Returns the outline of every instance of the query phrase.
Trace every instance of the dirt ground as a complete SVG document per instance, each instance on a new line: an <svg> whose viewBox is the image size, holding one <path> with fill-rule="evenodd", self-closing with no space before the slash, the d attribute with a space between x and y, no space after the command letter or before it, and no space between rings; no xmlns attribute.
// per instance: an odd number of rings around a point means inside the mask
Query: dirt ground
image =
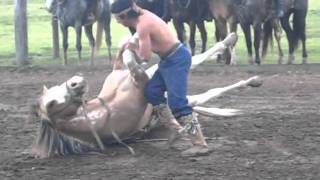
<svg viewBox="0 0 320 180"><path fill-rule="evenodd" d="M187 141L178 143L174 149L165 150L165 142L150 142L131 144L137 153L134 157L125 148L117 146L109 148L106 155L89 155L36 159L22 153L29 149L35 137L37 124L33 122L27 121L29 106L41 92L43 84L50 86L63 82L76 73L82 73L89 83L90 87L89 97L94 97L100 89L105 77L111 70L108 65L91 68L83 66L61 67L0 68L0 179L60 179L81 179L85 180L104 179L124 180L131 179L157 179L192 180L196 179L231 180L259 180L263 179L282 180L320 179L320 65L284 65L238 66L233 67L206 65L200 67L191 73L190 80L190 94L202 92L213 87L224 86L255 75L259 75L264 78L264 84L259 88L244 88L235 90L209 102L208 106L223 108L236 108L244 111L243 115L232 117L199 117L205 136L209 137L208 144L213 151L209 156L190 158L184 158L180 156L180 151L190 146Z"/></svg>

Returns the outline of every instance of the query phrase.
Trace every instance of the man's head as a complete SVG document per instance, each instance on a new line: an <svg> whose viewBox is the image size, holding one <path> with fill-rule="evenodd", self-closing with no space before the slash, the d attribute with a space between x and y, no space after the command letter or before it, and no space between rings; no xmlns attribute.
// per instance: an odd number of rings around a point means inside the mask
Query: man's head
<svg viewBox="0 0 320 180"><path fill-rule="evenodd" d="M126 26L128 26L128 21L133 19L139 16L139 11L137 5L132 1L134 0L116 0L112 3L111 8L111 13L115 15L116 20L120 23Z"/></svg>

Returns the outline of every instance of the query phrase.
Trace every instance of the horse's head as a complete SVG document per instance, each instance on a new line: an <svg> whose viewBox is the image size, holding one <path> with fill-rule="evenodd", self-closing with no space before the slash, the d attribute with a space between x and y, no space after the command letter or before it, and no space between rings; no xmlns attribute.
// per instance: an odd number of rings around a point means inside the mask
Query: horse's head
<svg viewBox="0 0 320 180"><path fill-rule="evenodd" d="M48 89L44 86L42 94L38 101L38 112L42 119L48 120L49 122L54 123L58 119L63 119L70 116L75 115L78 109L82 104L83 100L83 96L87 89L87 84L83 77L79 76L75 76L58 86L55 86Z"/></svg>

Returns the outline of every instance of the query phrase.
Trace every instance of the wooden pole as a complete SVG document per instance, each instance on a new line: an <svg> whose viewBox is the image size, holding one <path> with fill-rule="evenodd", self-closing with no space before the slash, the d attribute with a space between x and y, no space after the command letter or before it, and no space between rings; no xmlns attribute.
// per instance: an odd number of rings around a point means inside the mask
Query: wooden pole
<svg viewBox="0 0 320 180"><path fill-rule="evenodd" d="M27 23L27 12L26 14L27 8L27 0L14 0L15 4L15 38L16 58L16 62L18 66L26 65L29 64L28 59L28 42Z"/></svg>
<svg viewBox="0 0 320 180"><path fill-rule="evenodd" d="M51 20L52 30L53 46L53 58L58 58L60 57L59 46L59 34L58 21L57 17L53 16L52 16Z"/></svg>

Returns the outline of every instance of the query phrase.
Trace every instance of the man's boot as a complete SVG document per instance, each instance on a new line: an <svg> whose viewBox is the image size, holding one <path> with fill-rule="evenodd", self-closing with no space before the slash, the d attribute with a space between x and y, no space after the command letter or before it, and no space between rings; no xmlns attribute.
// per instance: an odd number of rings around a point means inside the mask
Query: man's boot
<svg viewBox="0 0 320 180"><path fill-rule="evenodd" d="M158 117L160 121L160 122L164 123L165 126L170 129L170 134L168 138L168 146L170 147L174 142L176 140L180 137L184 130L184 129L180 124L175 118L172 113L167 104L159 104L161 105L154 106L153 109L154 112Z"/></svg>
<svg viewBox="0 0 320 180"><path fill-rule="evenodd" d="M183 125L189 136L193 145L193 147L182 152L182 156L198 156L207 155L209 152L208 146L205 140L199 123L197 118L194 114L190 114L190 115L183 116L179 118L179 122Z"/></svg>

